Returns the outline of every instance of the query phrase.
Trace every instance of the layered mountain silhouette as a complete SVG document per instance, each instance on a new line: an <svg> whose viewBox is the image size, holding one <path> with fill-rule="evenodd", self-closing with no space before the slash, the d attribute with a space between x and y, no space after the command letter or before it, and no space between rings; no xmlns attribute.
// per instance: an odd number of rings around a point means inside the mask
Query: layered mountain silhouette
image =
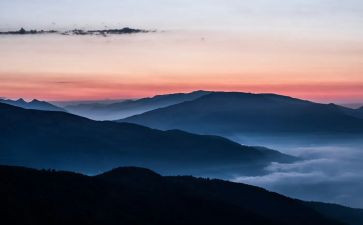
<svg viewBox="0 0 363 225"><path fill-rule="evenodd" d="M356 110L360 115L361 118L363 118L363 106L357 109Z"/></svg>
<svg viewBox="0 0 363 225"><path fill-rule="evenodd" d="M354 110L332 104L321 104L280 95L272 94L256 94L232 92L214 92L205 95L193 100L150 111L121 120L123 122L129 122L163 130L176 129L205 134L215 134L227 136L246 133L250 134L285 133L292 134L333 133L363 133L363 119L359 116L360 110Z"/></svg>
<svg viewBox="0 0 363 225"><path fill-rule="evenodd" d="M71 105L65 107L69 112L78 115L88 118L96 120L115 120L125 118L134 115L139 114L156 109L165 107L187 101L194 100L211 92L204 91L196 91L191 93L180 93L164 95L159 95L152 97L148 98L144 98L136 100L128 100L120 102L108 104L96 103L85 104Z"/></svg>
<svg viewBox="0 0 363 225"><path fill-rule="evenodd" d="M108 104L97 103L91 104L86 104L70 105L65 107L68 112L88 118L96 120L115 120L125 118L134 115L143 113L152 110L160 108L165 107L187 101L194 100L211 92L204 91L196 91L191 93L180 93L165 95L159 95L149 98L144 98L136 100L128 100L116 103Z"/></svg>
<svg viewBox="0 0 363 225"><path fill-rule="evenodd" d="M191 93L180 93L165 95L159 95L149 98L144 98L136 100L128 100L120 102L110 104L94 103L86 104L70 105L65 107L68 112L91 119L98 120L115 120L124 118L156 109L165 107L187 101L193 100L210 93L206 91L196 91Z"/></svg>
<svg viewBox="0 0 363 225"><path fill-rule="evenodd" d="M348 115L362 119L363 119L363 107L361 107L357 109L353 109L337 105L335 105L335 106Z"/></svg>
<svg viewBox="0 0 363 225"><path fill-rule="evenodd" d="M26 109L33 109L47 111L65 111L65 110L61 108L49 103L44 101L40 101L36 99L33 100L29 102L27 102L23 99L21 98L17 100L4 99L0 99L0 103L3 103L8 104L14 106L20 107Z"/></svg>
<svg viewBox="0 0 363 225"><path fill-rule="evenodd" d="M90 177L75 173L38 170L16 167L0 166L0 193L1 219L4 224L24 224L33 225L52 224L56 225L71 224L86 224L169 225L216 225L225 224L232 225L236 224L265 225L344 225L359 225L363 217L363 211L345 207L320 203L311 203L293 199L252 186L219 180L213 180L183 176L173 177L164 177L147 169L128 167L130 168L118 168L100 175ZM335 213L338 206L340 213Z"/></svg>
<svg viewBox="0 0 363 225"><path fill-rule="evenodd" d="M296 160L296 158L271 150L255 147L243 146L224 138L216 136L197 135L177 130L165 131L160 131L137 125L124 123L93 121L85 118L62 112L54 112L24 109L0 103L0 128L2 132L0 136L0 164L17 165L41 168L52 168L94 173L122 165L132 165L149 167L158 171L171 174L180 174L209 175L218 176L227 171L238 171L242 173L256 173L269 163L273 161L280 162L290 162Z"/></svg>

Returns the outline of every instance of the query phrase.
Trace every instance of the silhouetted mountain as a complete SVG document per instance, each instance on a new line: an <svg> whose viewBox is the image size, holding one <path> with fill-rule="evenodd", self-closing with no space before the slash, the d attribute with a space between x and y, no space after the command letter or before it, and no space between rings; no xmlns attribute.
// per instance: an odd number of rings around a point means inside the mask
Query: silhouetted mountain
<svg viewBox="0 0 363 225"><path fill-rule="evenodd" d="M363 106L357 109L357 111L361 114L359 115L363 115Z"/></svg>
<svg viewBox="0 0 363 225"><path fill-rule="evenodd" d="M71 113L92 119L99 120L115 120L125 118L134 115L142 113L159 108L165 107L176 104L186 101L190 101L196 99L209 93L205 91L195 91L197 92L187 93L188 94L181 93L165 95L160 95L153 97L149 98L145 98L137 100L131 100L123 101L118 103L106 104L86 104L72 105L65 107Z"/></svg>
<svg viewBox="0 0 363 225"><path fill-rule="evenodd" d="M21 98L15 101L7 99L0 99L0 103L3 103L8 104L14 106L20 107L26 109L33 109L47 111L65 111L65 110L59 107L53 105L47 102L43 101L39 101L35 99L29 102L27 102L23 99Z"/></svg>
<svg viewBox="0 0 363 225"><path fill-rule="evenodd" d="M56 105L62 107L75 105L92 104L109 104L122 102L130 99L103 99L99 100L78 100L60 101L53 101L49 103Z"/></svg>
<svg viewBox="0 0 363 225"><path fill-rule="evenodd" d="M363 107L357 109L345 108L347 107L338 106L340 109L341 110L347 114L348 115L362 119L363 119Z"/></svg>
<svg viewBox="0 0 363 225"><path fill-rule="evenodd" d="M283 162L290 162L297 159L275 151L240 145L227 139L215 136L206 136L193 134L175 130L165 132L127 123L105 122L94 121L67 113L32 110L28 110L0 103L0 129L2 133L0 137L0 164L29 166L39 168L52 168L93 173L106 170L121 165L132 165L148 167L167 174L184 173L198 175L212 175L217 176L227 171L236 170L247 173L257 172L272 161Z"/></svg>
<svg viewBox="0 0 363 225"><path fill-rule="evenodd" d="M56 225L71 224L88 224L167 225L203 225L237 224L262 225L335 225L344 224L338 221L345 216L355 214L357 218L362 218L362 215L344 207L337 215L334 208L327 204L311 207L309 203L296 200L252 186L223 181L189 177L163 177L149 170L138 168L121 168L93 177L67 172L43 171L16 167L0 166L1 177L0 182L0 205L2 209L0 213L2 223L15 225L22 224L33 225L52 224Z"/></svg>
<svg viewBox="0 0 363 225"><path fill-rule="evenodd" d="M361 119L363 119L363 110L360 109L362 108L354 109L347 107L331 103L329 106L336 109L336 110L341 112L349 116L355 117Z"/></svg>
<svg viewBox="0 0 363 225"><path fill-rule="evenodd" d="M315 202L306 202L305 204L310 207L314 209L320 213L325 216L342 222L346 224L353 225L362 225L363 223L363 209L355 209L338 205L334 204L330 204Z"/></svg>
<svg viewBox="0 0 363 225"><path fill-rule="evenodd" d="M257 94L226 92L215 92L203 96L194 100L147 112L124 119L119 121L135 123L146 126L163 130L174 129L181 129L186 131L207 134L214 134L227 136L232 135L249 133L250 134L285 133L292 134L296 133L300 134L325 133L363 133L363 120L350 115L345 111L333 104L320 104L284 96L272 94Z"/></svg>
<svg viewBox="0 0 363 225"><path fill-rule="evenodd" d="M361 107L363 107L363 103L360 103L357 102L353 103L342 103L338 105L341 105L348 108L357 109Z"/></svg>

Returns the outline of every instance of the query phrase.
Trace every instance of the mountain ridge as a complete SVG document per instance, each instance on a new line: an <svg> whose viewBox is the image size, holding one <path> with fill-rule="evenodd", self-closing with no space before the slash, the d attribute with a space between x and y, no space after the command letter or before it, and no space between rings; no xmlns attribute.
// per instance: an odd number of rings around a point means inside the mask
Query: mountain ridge
<svg viewBox="0 0 363 225"><path fill-rule="evenodd" d="M350 115L347 108L330 104L323 104L275 94L258 94L234 92L212 92L197 99L146 112L142 114L132 116L118 121L129 122L163 130L176 129L180 129L194 133L213 134L225 136L224 134L249 133L267 133L271 132L275 133L284 132L295 133L328 132L356 132L363 133L363 120L356 116Z"/></svg>
<svg viewBox="0 0 363 225"><path fill-rule="evenodd" d="M157 95L152 97L148 97L135 100L127 100L115 103L105 104L98 103L94 104L81 104L65 106L68 111L74 114L86 117L91 119L98 120L114 120L119 119L133 115L156 109L165 107L186 101L195 99L206 94L211 93L207 91L202 91L201 90L188 93L178 93L162 95Z"/></svg>
<svg viewBox="0 0 363 225"><path fill-rule="evenodd" d="M2 151L0 157L0 163L9 163L13 165L19 165L42 168L68 169L74 171L86 171L93 173L109 169L117 165L144 166L163 171L181 172L195 174L199 171L207 172L211 170L223 171L238 167L243 171L261 171L265 165L273 161L282 162L292 162L299 159L271 150L261 151L261 149L241 145L222 137L207 135L197 135L181 131L161 131L134 124L124 123L94 121L64 112L53 112L24 109L0 103L0 129L5 132L0 137L0 147Z"/></svg>
<svg viewBox="0 0 363 225"><path fill-rule="evenodd" d="M38 170L19 167L0 166L0 171L3 176L4 180L0 180L0 195L6 195L0 203L6 211L1 211L3 221L12 221L12 224L23 224L22 221L27 221L27 224L66 224L77 222L77 224L163 224L176 225L198 224L209 225L225 224L284 225L292 224L299 225L307 224L314 225L359 225L344 217L354 212L350 208L341 206L345 212L339 215L332 215L326 210L316 207L311 207L311 203L289 198L257 187L213 179L196 178L188 176L165 177L147 169L139 168L117 168L111 171L95 176L88 176L62 171ZM363 215L359 210L355 217L362 219ZM318 203L329 210L330 204ZM23 195L25 190L31 191L32 195ZM23 203L21 207L17 207L19 201ZM135 175L140 178L135 181ZM16 216L20 213L22 217ZM33 198L38 200L33 202Z"/></svg>
<svg viewBox="0 0 363 225"><path fill-rule="evenodd" d="M14 106L20 107L26 109L30 109L48 111L59 111L64 112L66 111L62 108L54 105L48 102L44 101L40 101L36 99L32 99L34 100L27 102L22 98L17 99L19 100L1 99L0 98L0 103L8 104Z"/></svg>

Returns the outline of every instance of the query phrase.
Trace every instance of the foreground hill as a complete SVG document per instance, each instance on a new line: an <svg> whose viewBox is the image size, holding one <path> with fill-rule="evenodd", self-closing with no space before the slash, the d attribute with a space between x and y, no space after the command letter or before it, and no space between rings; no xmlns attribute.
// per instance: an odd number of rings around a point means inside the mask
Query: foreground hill
<svg viewBox="0 0 363 225"><path fill-rule="evenodd" d="M31 109L47 111L62 111L64 112L65 110L61 108L44 101L40 101L35 99L29 102L27 102L23 99L17 99L19 100L0 99L0 103L3 103L8 104L14 106L20 107L26 109Z"/></svg>
<svg viewBox="0 0 363 225"><path fill-rule="evenodd" d="M121 102L109 104L95 103L81 104L75 105L71 105L64 107L71 113L92 119L97 120L115 120L125 118L134 115L144 113L144 112L176 104L186 101L194 100L200 97L209 93L205 91L196 91L194 92L185 94L181 93L165 95L159 95L154 97L148 98L144 98L137 100L129 100Z"/></svg>
<svg viewBox="0 0 363 225"><path fill-rule="evenodd" d="M252 186L217 180L200 179L191 177L163 177L147 169L135 168L119 168L97 176L92 177L66 172L41 171L23 168L0 166L1 179L0 184L0 205L3 210L0 211L1 220L6 224L22 224L33 225L52 224L56 225L69 224L86 224L169 225L200 225L241 224L260 225L332 225L345 224L356 225L357 223L346 221L344 217L352 214L353 209L342 207L346 212L339 215L334 213L334 208L328 213L330 205L318 203L326 208L322 213L318 207L313 207L309 203L296 200ZM356 218L362 218L363 214L359 213Z"/></svg>
<svg viewBox="0 0 363 225"><path fill-rule="evenodd" d="M187 131L208 134L215 134L228 136L239 134L266 134L271 133L275 134L296 134L329 133L351 134L363 133L363 119L358 118L358 110L354 112L343 107L338 107L332 104L320 104L284 96L272 94L254 94L230 92L215 92L203 96L194 100L147 112L124 119L119 121L136 123L142 125L163 130L174 129L181 129Z"/></svg>
<svg viewBox="0 0 363 225"><path fill-rule="evenodd" d="M363 209L355 209L335 204L330 204L315 202L306 202L305 204L310 207L314 209L323 215L332 219L341 221L347 224L354 225L363 225Z"/></svg>
<svg viewBox="0 0 363 225"><path fill-rule="evenodd" d="M48 168L65 169L90 173L97 173L121 165L133 165L149 167L161 172L172 174L179 173L201 175L207 175L212 174L216 176L221 173L238 169L242 173L256 173L269 163L273 161L282 162L290 162L296 159L275 151L254 147L243 146L222 137L197 135L176 130L170 131L159 131L133 124L110 122L99 122L62 112L52 112L33 110L28 110L0 103L0 164L19 165L40 168Z"/></svg>

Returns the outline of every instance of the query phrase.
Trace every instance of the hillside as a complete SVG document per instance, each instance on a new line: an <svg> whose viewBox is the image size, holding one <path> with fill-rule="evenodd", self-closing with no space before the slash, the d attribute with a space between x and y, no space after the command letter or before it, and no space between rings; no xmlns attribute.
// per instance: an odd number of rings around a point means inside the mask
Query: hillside
<svg viewBox="0 0 363 225"><path fill-rule="evenodd" d="M31 109L47 111L60 111L64 112L65 110L62 108L56 106L44 101L40 101L36 99L33 100L29 102L27 102L23 99L21 98L17 100L1 99L0 98L0 103L8 104L14 106L20 107L26 109Z"/></svg>
<svg viewBox="0 0 363 225"><path fill-rule="evenodd" d="M163 177L149 170L140 168L119 168L100 175L91 177L68 172L41 171L23 168L1 166L0 171L2 178L0 182L0 205L3 210L0 213L3 222L7 224L26 224L30 225L53 224L91 224L164 225L188 225L192 224L215 225L225 224L278 225L338 225L343 223L339 222L340 217L334 220L325 211L325 215L301 201L288 198L256 187L219 180L200 179L191 177ZM349 216L350 209L345 207Z"/></svg>
<svg viewBox="0 0 363 225"><path fill-rule="evenodd" d="M64 107L71 113L92 119L97 120L115 120L125 118L134 115L143 113L152 110L165 107L187 101L193 100L205 95L210 92L204 91L196 91L191 93L180 93L164 95L159 95L152 97L148 98L144 98L136 100L128 100L120 102L108 104L94 103L71 105Z"/></svg>
<svg viewBox="0 0 363 225"><path fill-rule="evenodd" d="M242 173L254 173L261 172L264 167L271 162L290 162L296 160L295 158L272 150L243 146L227 139L216 136L197 135L176 130L168 131L156 130L134 124L110 122L99 122L62 112L53 112L33 110L28 110L0 103L0 128L2 132L0 139L0 164L28 166L39 168L52 168L93 173L107 170L119 165L140 166L145 166L164 173L175 174L213 175L218 176L227 171L233 171L237 169Z"/></svg>
<svg viewBox="0 0 363 225"><path fill-rule="evenodd" d="M186 131L207 134L214 134L226 136L241 134L252 134L256 135L267 134L311 134L315 133L334 134L352 134L363 133L363 120L353 115L354 113L345 108L330 104L321 104L280 95L270 94L255 94L231 92L215 92L203 96L194 100L147 112L124 119L119 121L125 122L129 122L163 130L176 129L181 129Z"/></svg>

